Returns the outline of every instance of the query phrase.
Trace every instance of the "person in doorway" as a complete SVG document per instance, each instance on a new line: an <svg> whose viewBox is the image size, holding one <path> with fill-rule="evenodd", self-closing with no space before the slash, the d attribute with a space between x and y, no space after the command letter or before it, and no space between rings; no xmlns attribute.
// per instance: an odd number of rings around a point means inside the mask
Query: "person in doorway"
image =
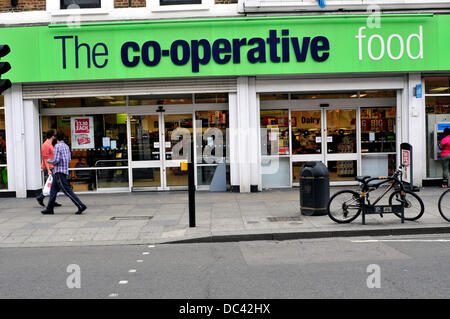
<svg viewBox="0 0 450 319"><path fill-rule="evenodd" d="M442 188L447 188L448 186L448 181L450 162L450 128L445 128L444 133L444 137L441 141L441 142L439 146L441 150L441 156L443 168L443 179Z"/></svg>
<svg viewBox="0 0 450 319"><path fill-rule="evenodd" d="M88 208L73 192L67 179L69 165L71 158L71 153L70 149L64 141L64 134L62 131L58 131L56 135L57 143L54 149L54 158L47 161L49 163L54 165L54 171L53 178L54 178L50 192L50 198L46 208L40 213L45 214L54 214L53 208L54 209L57 193L61 190L68 196L78 209L75 214L80 214Z"/></svg>
<svg viewBox="0 0 450 319"><path fill-rule="evenodd" d="M49 129L46 133L46 140L43 144L41 148L41 168L44 172L44 181L46 181L49 175L52 175L53 166L46 161L53 158L53 152L54 148L53 144L54 140L54 131ZM41 206L46 207L43 201L45 196L42 192L35 198ZM55 208L62 205L55 202Z"/></svg>

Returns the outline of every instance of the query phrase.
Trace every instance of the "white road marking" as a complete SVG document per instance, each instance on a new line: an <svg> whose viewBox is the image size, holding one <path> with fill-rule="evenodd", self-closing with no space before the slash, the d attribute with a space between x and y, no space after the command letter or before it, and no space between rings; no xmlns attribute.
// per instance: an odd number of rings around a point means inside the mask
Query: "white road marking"
<svg viewBox="0 0 450 319"><path fill-rule="evenodd" d="M123 285L124 284L128 284L128 281L126 280L123 280L119 281L119 284Z"/></svg>
<svg viewBox="0 0 450 319"><path fill-rule="evenodd" d="M118 297L118 294L117 293L113 293L108 296L110 297Z"/></svg>
<svg viewBox="0 0 450 319"><path fill-rule="evenodd" d="M142 255L149 255L149 252L143 252Z"/></svg>
<svg viewBox="0 0 450 319"><path fill-rule="evenodd" d="M137 260L137 263L142 263L144 261L142 260Z"/></svg>
<svg viewBox="0 0 450 319"><path fill-rule="evenodd" d="M450 242L450 239L383 239L377 240L373 239L375 240L353 240L350 242L357 243L367 243L386 242Z"/></svg>
<svg viewBox="0 0 450 319"><path fill-rule="evenodd" d="M136 273L136 269L131 269L127 272L132 273Z"/></svg>
<svg viewBox="0 0 450 319"><path fill-rule="evenodd" d="M156 246L152 245L149 245L148 248L154 248Z"/></svg>

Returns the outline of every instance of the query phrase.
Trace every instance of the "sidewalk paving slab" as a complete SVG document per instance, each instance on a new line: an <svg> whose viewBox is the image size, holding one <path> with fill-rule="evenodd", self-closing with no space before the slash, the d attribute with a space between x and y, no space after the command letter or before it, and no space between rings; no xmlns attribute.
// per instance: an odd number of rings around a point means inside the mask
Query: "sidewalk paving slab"
<svg viewBox="0 0 450 319"><path fill-rule="evenodd" d="M39 212L43 209L34 198L22 199L9 198L0 200L0 247L30 247L147 244L239 241L254 240L280 240L334 237L400 235L450 233L450 224L440 217L437 207L438 196L443 192L440 188L421 188L418 194L425 203L425 213L419 221L401 223L398 217L386 214L382 219L379 215L366 216L366 225L362 225L361 216L349 224L336 224L327 216L305 216L300 214L299 188L266 191L255 193L244 194L225 192L215 193L202 191L196 193L196 227L189 227L189 207L187 191L123 193L106 194L102 193L81 194L80 198L89 207L83 215L75 215L75 208L67 197L59 195L58 200L64 206L55 210L55 215L44 216ZM331 194L345 188L331 187ZM270 221L274 217L281 217L280 221ZM139 219L150 216L152 219Z"/></svg>

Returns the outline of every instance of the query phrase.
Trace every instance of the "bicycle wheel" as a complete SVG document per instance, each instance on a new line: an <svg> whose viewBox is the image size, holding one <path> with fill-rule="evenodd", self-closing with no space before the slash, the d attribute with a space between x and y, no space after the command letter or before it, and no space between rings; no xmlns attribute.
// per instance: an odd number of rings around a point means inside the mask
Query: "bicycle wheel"
<svg viewBox="0 0 450 319"><path fill-rule="evenodd" d="M423 202L419 196L409 190L405 190L405 196L404 198L405 202L403 202L401 195L401 191L399 190L392 193L389 198L389 205L397 205L404 204L404 219L409 221L413 221L419 219L423 215L424 211L424 206ZM401 218L401 214L395 213L397 217Z"/></svg>
<svg viewBox="0 0 450 319"><path fill-rule="evenodd" d="M349 223L358 217L361 212L360 196L357 192L349 190L344 190L338 192L332 196L328 204L328 214L331 219L337 223Z"/></svg>
<svg viewBox="0 0 450 319"><path fill-rule="evenodd" d="M450 189L446 191L440 196L440 198L438 204L439 211L441 215L446 221L450 222Z"/></svg>

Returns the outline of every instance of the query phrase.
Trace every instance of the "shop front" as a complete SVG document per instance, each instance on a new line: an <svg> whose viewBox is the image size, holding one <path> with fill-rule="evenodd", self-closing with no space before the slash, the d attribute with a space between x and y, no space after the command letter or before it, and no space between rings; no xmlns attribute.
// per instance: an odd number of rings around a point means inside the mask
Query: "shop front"
<svg viewBox="0 0 450 319"><path fill-rule="evenodd" d="M321 161L329 168L332 185L352 185L357 175L388 176L400 163L399 149L401 142L410 142L414 148L414 184L438 179L441 173L436 141L443 126L448 124L450 52L448 32L450 16L429 14L397 15L381 16L381 28L368 28L366 16L267 17L86 23L75 29L65 25L34 26L0 29L0 37L12 47L10 56L12 88L5 92L4 105L0 105L0 171L0 189L23 197L39 190L43 182L39 162L43 133L48 129L64 131L71 149L70 181L75 191L128 191L151 190L159 191L187 189L187 174L180 169L181 162L189 159L188 142L194 142L195 181L198 189L229 189L242 192L297 186L301 167L307 161ZM5 147L1 148L4 138L15 142Z"/></svg>
<svg viewBox="0 0 450 319"><path fill-rule="evenodd" d="M70 175L69 181L75 191L174 190L187 188L187 172L181 170L181 161L188 161L188 153L183 147L183 140L191 139L192 133L196 131L194 143L195 150L194 157L198 187L208 189L214 177L217 166L224 162L227 166L226 136L228 128L228 94L224 93L210 94L138 95L134 96L108 96L84 98L40 99L41 131L43 137L47 130L63 131L72 150L72 158L69 169ZM217 150L213 150L213 161L208 155L207 147L216 146ZM229 185L229 173L223 182Z"/></svg>
<svg viewBox="0 0 450 319"><path fill-rule="evenodd" d="M397 113L397 91L359 91L357 92L323 93L268 93L260 95L261 111L262 155L261 159L263 176L262 183L263 188L298 186L300 170L307 161L321 161L328 167L333 185L354 183L357 175L387 176L395 170L397 149ZM275 171L271 165L277 165L276 173L271 171Z"/></svg>

